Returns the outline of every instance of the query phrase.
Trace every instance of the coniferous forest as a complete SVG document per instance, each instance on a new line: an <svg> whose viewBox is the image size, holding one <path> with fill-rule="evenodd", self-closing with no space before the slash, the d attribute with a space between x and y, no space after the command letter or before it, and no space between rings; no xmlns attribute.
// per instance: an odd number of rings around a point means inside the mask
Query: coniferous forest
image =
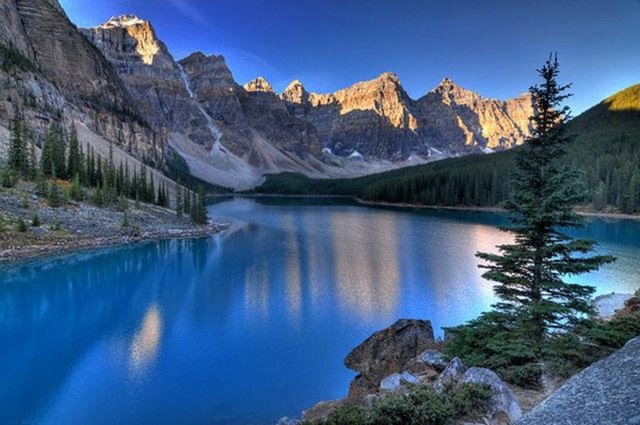
<svg viewBox="0 0 640 425"><path fill-rule="evenodd" d="M0 182L4 188L14 187L20 180L35 182L38 195L47 199L47 203L52 207L60 207L71 201L89 201L99 207L112 205L123 211L127 210L129 202L153 204L166 208L173 204L178 217L187 216L196 224L206 224L206 196L204 187L199 184L197 193L182 186L176 186L175 202L170 202L170 190L163 181L156 183L153 174L144 163L138 167L130 167L129 163L120 161L117 165L114 159L113 146L110 145L108 157L104 158L89 145L84 145L79 141L75 125L65 129L60 123L55 122L50 125L40 146L36 146L36 138L20 116L12 121L7 166L0 169Z"/></svg>

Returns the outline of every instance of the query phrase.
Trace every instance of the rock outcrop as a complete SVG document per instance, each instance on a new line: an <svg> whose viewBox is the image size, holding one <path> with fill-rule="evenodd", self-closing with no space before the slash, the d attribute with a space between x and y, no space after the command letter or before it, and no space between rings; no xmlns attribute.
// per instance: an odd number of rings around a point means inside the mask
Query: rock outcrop
<svg viewBox="0 0 640 425"><path fill-rule="evenodd" d="M607 358L595 363L571 378L548 398L517 422L517 425L555 424L560 425L597 425L604 424L617 425L640 424L640 336L630 341L622 348Z"/></svg>
<svg viewBox="0 0 640 425"><path fill-rule="evenodd" d="M437 350L433 349L428 349L421 353L418 357L420 361L427 365L436 369L437 370L442 371L446 368L448 364L443 353Z"/></svg>
<svg viewBox="0 0 640 425"><path fill-rule="evenodd" d="M467 367L463 363L461 359L455 356L449 363L444 370L439 376L436 381L434 387L437 391L441 391L448 385L453 385L459 383L463 377L465 372L467 371Z"/></svg>
<svg viewBox="0 0 640 425"><path fill-rule="evenodd" d="M635 296L632 294L619 294L614 293L597 296L591 304L596 311L597 318L601 320L609 320L614 317L616 311L625 307L625 302Z"/></svg>
<svg viewBox="0 0 640 425"><path fill-rule="evenodd" d="M359 375L352 381L349 392L349 396L355 398L361 397L367 394L376 392L380 384L381 380L395 373L405 372L407 364L418 356L425 350L434 346L435 341L430 321L419 320L401 319L388 328L375 333L349 353L343 362L350 369L357 371Z"/></svg>

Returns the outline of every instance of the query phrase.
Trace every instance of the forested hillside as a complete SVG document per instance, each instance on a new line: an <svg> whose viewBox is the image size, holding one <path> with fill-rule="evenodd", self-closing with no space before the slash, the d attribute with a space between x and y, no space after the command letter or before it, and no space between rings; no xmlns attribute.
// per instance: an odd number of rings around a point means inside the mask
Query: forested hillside
<svg viewBox="0 0 640 425"><path fill-rule="evenodd" d="M259 193L304 194L319 194L356 196L369 201L450 206L496 206L509 194L509 178L513 163L513 153L508 151L487 155L478 155L444 160L432 163L354 179L316 180L290 173L269 176L264 184L255 190ZM569 147L568 164L584 173L584 182L593 193L591 203L585 206L598 211L613 210L629 213L640 212L640 85L635 85L613 95L572 120L568 125L570 133L575 134L576 138Z"/></svg>

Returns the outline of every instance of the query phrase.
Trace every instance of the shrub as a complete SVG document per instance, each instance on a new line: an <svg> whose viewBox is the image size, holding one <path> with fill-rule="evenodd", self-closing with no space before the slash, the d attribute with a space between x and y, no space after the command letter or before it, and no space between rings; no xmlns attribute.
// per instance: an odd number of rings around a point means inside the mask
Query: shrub
<svg viewBox="0 0 640 425"><path fill-rule="evenodd" d="M117 207L119 211L124 212L128 210L129 206L129 204L127 198L121 195L118 198L118 200Z"/></svg>
<svg viewBox="0 0 640 425"><path fill-rule="evenodd" d="M48 197L47 200L50 207L56 208L61 207L65 202L65 197L63 192L55 183L50 185Z"/></svg>
<svg viewBox="0 0 640 425"><path fill-rule="evenodd" d="M124 228L128 228L130 225L126 211L125 211L123 216L122 227Z"/></svg>
<svg viewBox="0 0 640 425"><path fill-rule="evenodd" d="M624 316L617 316L608 322L600 323L595 323L584 332L584 336L591 342L605 349L615 350L621 348L626 342L640 334L640 313L637 313Z"/></svg>
<svg viewBox="0 0 640 425"><path fill-rule="evenodd" d="M26 194L23 194L21 204L22 209L28 209L30 206L29 200Z"/></svg>
<svg viewBox="0 0 640 425"><path fill-rule="evenodd" d="M99 187L95 189L92 199L92 201L95 205L99 207L103 206L105 202L103 194L103 192Z"/></svg>
<svg viewBox="0 0 640 425"><path fill-rule="evenodd" d="M32 227L37 227L41 225L41 220L38 214L34 214L32 221Z"/></svg>
<svg viewBox="0 0 640 425"><path fill-rule="evenodd" d="M27 226L25 222L22 218L20 218L17 223L17 229L18 231L23 233L27 231Z"/></svg>
<svg viewBox="0 0 640 425"><path fill-rule="evenodd" d="M539 363L528 363L523 365L508 366L501 369L500 374L504 380L512 384L525 388L538 388L542 372L542 370Z"/></svg>
<svg viewBox="0 0 640 425"><path fill-rule="evenodd" d="M487 402L491 395L491 390L486 386L475 384L464 384L458 387L449 386L441 393L436 393L431 387L414 386L406 396L393 394L375 401L370 409L352 405L346 405L339 408L330 415L323 425L433 425L446 424L462 417L473 417L484 410Z"/></svg>
<svg viewBox="0 0 640 425"><path fill-rule="evenodd" d="M324 425L340 425L344 424L353 425L367 425L371 424L371 418L369 412L361 406L353 405L346 405L333 412L324 423Z"/></svg>
<svg viewBox="0 0 640 425"><path fill-rule="evenodd" d="M78 175L76 174L77 175L73 178L71 186L69 188L69 195L68 193L69 198L74 200L75 201L82 201L84 198L84 196L82 188L80 184Z"/></svg>
<svg viewBox="0 0 640 425"><path fill-rule="evenodd" d="M11 188L15 186L17 182L17 177L15 173L11 170L9 169L0 169L0 181L2 185L2 187L7 188Z"/></svg>

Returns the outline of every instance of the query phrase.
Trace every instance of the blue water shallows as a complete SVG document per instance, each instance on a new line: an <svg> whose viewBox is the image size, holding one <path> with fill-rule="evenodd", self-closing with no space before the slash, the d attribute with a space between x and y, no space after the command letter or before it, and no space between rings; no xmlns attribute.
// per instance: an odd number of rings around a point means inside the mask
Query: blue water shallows
<svg viewBox="0 0 640 425"><path fill-rule="evenodd" d="M158 242L71 255L0 268L0 424L268 424L285 415L293 416L320 400L344 397L353 374L341 364L345 355L368 335L402 317L430 319L439 335L442 327L459 324L478 315L494 301L491 284L481 279L474 253L509 241L509 236L495 227L505 221L498 213L369 208L326 200L320 201L234 198L209 206L210 215L233 222L231 229L209 239ZM576 281L598 287L598 293L634 291L640 284L640 222L591 220L580 234L601 241L600 250L620 257L617 263Z"/></svg>

